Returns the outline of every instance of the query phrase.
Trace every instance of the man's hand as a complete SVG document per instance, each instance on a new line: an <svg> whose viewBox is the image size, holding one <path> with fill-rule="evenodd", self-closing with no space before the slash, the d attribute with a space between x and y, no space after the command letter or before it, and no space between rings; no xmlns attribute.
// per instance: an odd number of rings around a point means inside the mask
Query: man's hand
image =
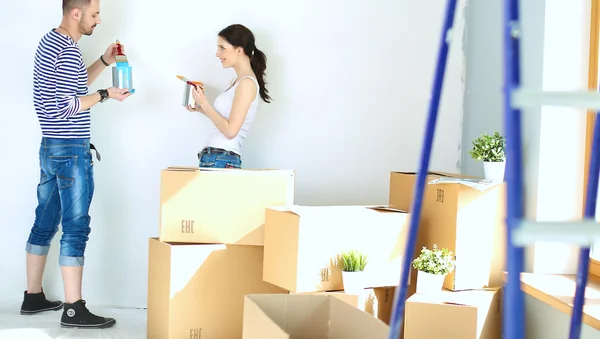
<svg viewBox="0 0 600 339"><path fill-rule="evenodd" d="M117 54L117 45L116 43L112 43L107 49L103 56L103 58L109 65L115 63L116 61L115 55ZM123 51L123 53L125 53L124 49L124 45L120 44L122 45L120 45Z"/></svg>
<svg viewBox="0 0 600 339"><path fill-rule="evenodd" d="M107 88L107 90L109 94L109 98L114 99L120 102L129 97L132 93L127 90L129 89L122 89L114 87L109 87L111 88Z"/></svg>

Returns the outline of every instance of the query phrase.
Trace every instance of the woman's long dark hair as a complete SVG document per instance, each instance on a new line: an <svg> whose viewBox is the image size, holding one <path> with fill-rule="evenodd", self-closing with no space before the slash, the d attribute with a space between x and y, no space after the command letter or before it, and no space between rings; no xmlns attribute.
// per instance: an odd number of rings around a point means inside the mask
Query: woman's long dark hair
<svg viewBox="0 0 600 339"><path fill-rule="evenodd" d="M256 47L255 42L255 38L252 32L244 26L240 24L234 24L223 29L218 35L234 46L243 48L244 52L250 59L251 66L254 73L256 74L259 85L259 93L262 100L268 103L272 101L272 98L268 95L268 91L266 87L265 75L267 58L265 54Z"/></svg>

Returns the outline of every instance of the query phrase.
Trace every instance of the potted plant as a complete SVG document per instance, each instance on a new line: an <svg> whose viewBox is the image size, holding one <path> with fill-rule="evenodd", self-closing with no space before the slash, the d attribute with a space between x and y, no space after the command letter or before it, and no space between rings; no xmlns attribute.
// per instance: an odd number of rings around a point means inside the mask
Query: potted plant
<svg viewBox="0 0 600 339"><path fill-rule="evenodd" d="M347 293L356 294L360 294L365 287L364 271L367 264L367 259L366 255L356 250L351 250L341 254L340 257L342 264L342 275L344 290Z"/></svg>
<svg viewBox="0 0 600 339"><path fill-rule="evenodd" d="M412 263L413 267L418 271L416 293L431 293L441 291L445 277L454 270L455 263L452 252L445 248L439 250L434 243L432 250L425 247L422 248L421 253Z"/></svg>
<svg viewBox="0 0 600 339"><path fill-rule="evenodd" d="M473 146L472 150L469 153L474 160L483 162L485 178L494 182L501 182L504 180L505 164L505 152L506 138L496 131L492 136L485 133L481 135L472 142Z"/></svg>

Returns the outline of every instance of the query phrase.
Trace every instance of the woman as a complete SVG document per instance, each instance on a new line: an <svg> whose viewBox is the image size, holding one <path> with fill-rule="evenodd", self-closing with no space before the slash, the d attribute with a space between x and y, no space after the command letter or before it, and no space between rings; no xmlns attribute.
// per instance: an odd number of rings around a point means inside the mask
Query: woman
<svg viewBox="0 0 600 339"><path fill-rule="evenodd" d="M196 107L188 107L188 111L197 111L206 115L212 122L212 129L208 137L204 149L199 153L200 167L227 168L241 168L241 151L243 143L252 124L256 114L259 98L268 103L271 99L265 85L266 55L256 48L254 35L250 30L242 25L237 24L226 27L218 35L218 48L216 54L225 68L234 68L237 76L232 85L215 99L213 107L208 103L203 87L193 88L192 93L196 103Z"/></svg>

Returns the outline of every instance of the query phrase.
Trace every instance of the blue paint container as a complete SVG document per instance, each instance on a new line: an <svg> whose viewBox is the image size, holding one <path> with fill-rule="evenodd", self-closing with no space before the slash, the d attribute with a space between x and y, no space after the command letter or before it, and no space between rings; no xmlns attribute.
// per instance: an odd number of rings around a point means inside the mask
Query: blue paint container
<svg viewBox="0 0 600 339"><path fill-rule="evenodd" d="M135 89L133 89L132 76L132 66L128 65L128 63L117 63L117 65L112 68L112 75L113 87L124 89L129 89L130 93L135 93Z"/></svg>

